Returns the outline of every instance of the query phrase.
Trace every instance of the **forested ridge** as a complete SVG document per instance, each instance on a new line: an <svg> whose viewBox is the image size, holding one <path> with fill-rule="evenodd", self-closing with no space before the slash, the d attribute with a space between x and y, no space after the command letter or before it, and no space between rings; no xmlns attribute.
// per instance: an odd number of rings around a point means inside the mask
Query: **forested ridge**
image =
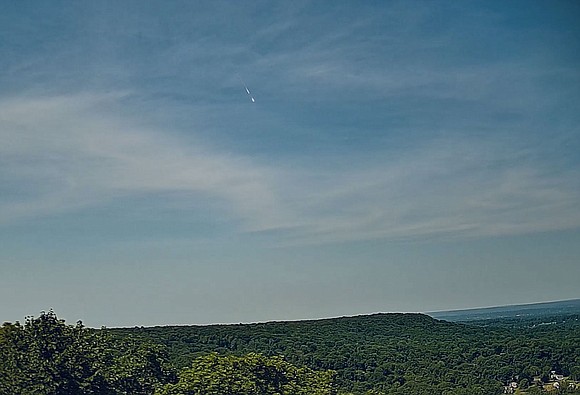
<svg viewBox="0 0 580 395"><path fill-rule="evenodd" d="M304 365L315 370L331 369L337 372L337 386L343 391L362 393L371 390L389 394L487 394L502 393L504 384L514 380L526 387L537 377L548 381L551 370L580 380L580 316L572 315L550 318L545 326L540 322L517 320L499 320L467 325L436 320L424 314L376 314L372 315L308 321L227 325L150 327L111 330L117 336L137 336L166 346L173 364L180 368L188 365L192 358L211 352L240 355L253 352L270 356L283 355L286 360L298 366Z"/></svg>
<svg viewBox="0 0 580 395"><path fill-rule="evenodd" d="M0 394L42 394L53 395L98 394L197 395L208 394L267 395L408 394L503 394L506 384L516 384L519 394L538 394L546 391L552 394L580 393L574 386L580 378L580 316L572 315L525 319L503 319L462 324L437 320L423 314L381 314L320 320L227 325L143 327L110 329L90 329L79 323L68 325L51 311L36 317L27 317L25 323L5 323L0 329ZM556 373L560 378L558 390L551 383Z"/></svg>

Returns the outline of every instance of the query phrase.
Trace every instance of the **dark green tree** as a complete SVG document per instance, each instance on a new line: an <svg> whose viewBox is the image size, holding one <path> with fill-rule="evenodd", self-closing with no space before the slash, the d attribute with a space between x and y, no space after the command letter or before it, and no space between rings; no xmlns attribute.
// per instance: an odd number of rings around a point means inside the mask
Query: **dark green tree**
<svg viewBox="0 0 580 395"><path fill-rule="evenodd" d="M63 320L59 320L54 312L41 313L38 318L27 317L24 325L5 323L0 329L0 395L25 394L59 395L92 394L154 394L155 388L171 381L175 376L167 361L165 354L159 347L143 342L139 343L129 340L113 340L107 333L86 328L80 321L75 325L67 325Z"/></svg>
<svg viewBox="0 0 580 395"><path fill-rule="evenodd" d="M570 370L570 377L571 379L576 381L580 381L580 366L572 366Z"/></svg>

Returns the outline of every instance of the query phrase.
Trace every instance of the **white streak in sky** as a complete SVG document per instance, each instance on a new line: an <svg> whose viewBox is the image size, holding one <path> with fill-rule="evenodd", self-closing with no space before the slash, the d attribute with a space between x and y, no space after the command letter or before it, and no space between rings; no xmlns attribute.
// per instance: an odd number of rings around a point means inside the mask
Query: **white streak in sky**
<svg viewBox="0 0 580 395"><path fill-rule="evenodd" d="M547 161L544 152L513 137L503 139L445 136L408 147L395 156L384 153L368 160L360 154L347 161L337 157L329 168L307 160L299 166L278 162L260 162L240 154L225 153L191 140L172 138L155 124L143 124L129 116L118 117L111 109L118 107L123 95L84 95L0 99L0 212L0 225L21 219L65 213L147 195L151 197L151 208L164 212L169 207L193 213L192 203L218 208L221 223L239 224L239 232L272 232L290 244L314 244L376 239L395 240L440 237L446 238L512 235L578 228L580 224L580 177L578 169Z"/></svg>
<svg viewBox="0 0 580 395"><path fill-rule="evenodd" d="M244 81L241 77L239 77L249 97L254 104L255 102L255 100L248 87Z"/></svg>

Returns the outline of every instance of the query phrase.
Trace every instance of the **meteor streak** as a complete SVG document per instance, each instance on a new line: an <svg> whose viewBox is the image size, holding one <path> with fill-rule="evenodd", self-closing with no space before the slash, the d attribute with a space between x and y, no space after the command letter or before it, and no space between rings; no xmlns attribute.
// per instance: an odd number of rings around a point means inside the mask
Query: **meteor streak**
<svg viewBox="0 0 580 395"><path fill-rule="evenodd" d="M255 102L255 100L249 89L244 81L241 77L239 77L250 99L254 104Z"/></svg>

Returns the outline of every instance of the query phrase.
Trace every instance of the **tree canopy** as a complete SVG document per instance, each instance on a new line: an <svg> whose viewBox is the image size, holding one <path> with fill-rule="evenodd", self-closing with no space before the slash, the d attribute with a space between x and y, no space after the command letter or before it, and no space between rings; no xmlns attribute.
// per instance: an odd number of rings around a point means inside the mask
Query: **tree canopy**
<svg viewBox="0 0 580 395"><path fill-rule="evenodd" d="M116 336L139 336L167 346L173 362L178 368L188 367L193 358L215 352L224 355L242 356L252 352L270 356L284 355L286 361L296 366L306 366L314 371L336 370L336 385L341 393L365 394L369 391L382 394L501 394L507 382L525 380L532 384L535 378L542 378L547 381L552 370L567 376L576 376L580 362L580 321L576 315L544 318L552 325L542 325L534 320L503 321L462 324L440 321L422 314L377 314L373 315L308 321L225 325L136 328L112 330Z"/></svg>
<svg viewBox="0 0 580 395"><path fill-rule="evenodd" d="M157 387L175 380L175 372L169 363L166 353L162 347L146 341L134 341L129 338L114 339L105 331L87 329L80 321L73 325L68 325L51 311L40 314L39 318L27 317L24 325L5 323L0 330L0 394L52 394L57 395L94 394L153 394Z"/></svg>
<svg viewBox="0 0 580 395"><path fill-rule="evenodd" d="M260 354L252 353L242 356L229 355L221 356L216 353L212 353L207 355L196 358L190 367L182 370L179 376L179 382L175 384L169 384L161 391L161 395L220 395L224 394L241 395L332 395L336 393L333 383L334 371L314 371L305 367L299 368L287 362L282 357L266 357Z"/></svg>
<svg viewBox="0 0 580 395"><path fill-rule="evenodd" d="M560 388L551 393L580 393L580 387L574 388L580 374L580 316L550 318L550 326L533 321L488 321L466 325L439 321L420 314L383 314L312 321L233 325L106 329L97 330L84 327L82 321L70 326L50 311L36 318L28 316L24 323L6 323L0 327L0 395L26 394L59 395L95 394L110 395L131 394L142 395L206 395L219 394L242 395L333 395L337 394L398 395L409 394L480 395L501 394L505 384L515 382L528 393L543 392L542 381L553 388L552 375L566 376Z"/></svg>

